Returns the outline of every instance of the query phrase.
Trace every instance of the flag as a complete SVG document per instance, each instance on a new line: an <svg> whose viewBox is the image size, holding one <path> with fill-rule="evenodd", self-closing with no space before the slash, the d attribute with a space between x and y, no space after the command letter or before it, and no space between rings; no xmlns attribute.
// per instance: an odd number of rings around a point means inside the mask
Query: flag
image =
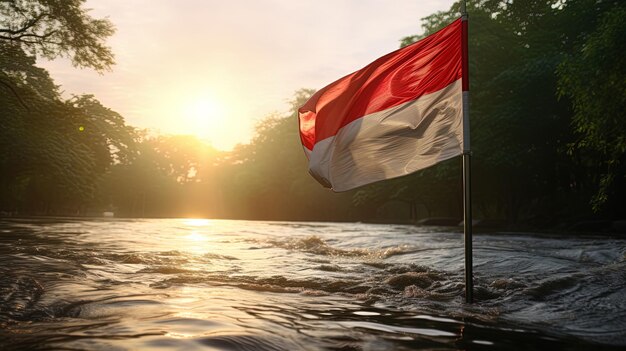
<svg viewBox="0 0 626 351"><path fill-rule="evenodd" d="M458 19L439 31L415 43L383 56L365 67L334 82L318 91L298 110L301 141L309 162L309 173L323 185L337 191L345 191L374 182L406 175L459 155L463 153L462 80L462 22Z"/></svg>

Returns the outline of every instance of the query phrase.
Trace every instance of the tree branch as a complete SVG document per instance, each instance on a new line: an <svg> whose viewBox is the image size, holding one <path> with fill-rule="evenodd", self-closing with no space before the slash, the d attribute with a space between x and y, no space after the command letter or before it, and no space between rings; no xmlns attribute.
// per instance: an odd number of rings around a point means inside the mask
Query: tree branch
<svg viewBox="0 0 626 351"><path fill-rule="evenodd" d="M22 28L14 30L10 29L0 29L0 32L8 33L12 35L23 33L34 26L42 19L45 17L51 15L48 13L41 13L40 15L27 22Z"/></svg>
<svg viewBox="0 0 626 351"><path fill-rule="evenodd" d="M24 34L17 36L10 36L0 35L0 39L15 41L17 41L28 44L44 43L48 44L61 45L61 43L47 40L46 39L58 32L55 30L41 35L37 34ZM24 38L35 38L35 40L24 40Z"/></svg>
<svg viewBox="0 0 626 351"><path fill-rule="evenodd" d="M14 40L20 40L21 38L30 37L42 39L45 39L58 32L55 30L52 31L47 33L41 34L30 33L22 34L18 36L16 36L10 37Z"/></svg>

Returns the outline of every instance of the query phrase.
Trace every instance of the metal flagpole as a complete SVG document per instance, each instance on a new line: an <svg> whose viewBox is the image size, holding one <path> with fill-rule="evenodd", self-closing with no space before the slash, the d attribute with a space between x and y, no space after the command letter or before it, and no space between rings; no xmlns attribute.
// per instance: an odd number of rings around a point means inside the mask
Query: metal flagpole
<svg viewBox="0 0 626 351"><path fill-rule="evenodd" d="M464 209L464 240L465 262L465 299L466 303L473 303L473 290L472 227L471 188L471 157L470 144L469 121L469 76L468 43L468 16L466 6L466 1L462 0L461 4L462 26L462 92L463 126L463 175Z"/></svg>

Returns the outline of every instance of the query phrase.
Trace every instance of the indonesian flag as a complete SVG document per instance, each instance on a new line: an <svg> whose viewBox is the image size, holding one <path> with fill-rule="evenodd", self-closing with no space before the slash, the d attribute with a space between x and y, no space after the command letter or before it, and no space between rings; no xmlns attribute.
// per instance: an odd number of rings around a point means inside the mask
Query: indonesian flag
<svg viewBox="0 0 626 351"><path fill-rule="evenodd" d="M443 29L415 43L383 56L365 67L334 82L315 93L298 111L300 135L309 163L309 171L321 184L336 191L344 191L377 181L403 176L463 153L462 89L462 65L462 21L458 19Z"/></svg>

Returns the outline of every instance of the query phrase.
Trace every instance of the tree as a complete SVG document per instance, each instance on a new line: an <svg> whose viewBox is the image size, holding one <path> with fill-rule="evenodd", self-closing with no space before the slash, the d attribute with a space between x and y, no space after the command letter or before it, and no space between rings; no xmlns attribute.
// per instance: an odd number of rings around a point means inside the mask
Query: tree
<svg viewBox="0 0 626 351"><path fill-rule="evenodd" d="M92 96L78 96L66 101L61 98L57 87L46 71L35 66L35 58L25 53L19 45L0 41L0 82L8 84L0 84L0 117L2 121L0 134L0 207L11 211L20 210L42 213L72 213L83 210L85 205L93 198L98 178L114 163L127 158L133 146L133 130L125 125L123 118L118 114L103 106Z"/></svg>
<svg viewBox="0 0 626 351"><path fill-rule="evenodd" d="M624 167L626 151L626 87L626 60L624 56L626 49L626 27L622 24L626 14L626 5L622 2L614 2L599 15L600 19L598 25L588 33L581 33L579 42L574 51L568 54L558 68L560 96L571 100L574 110L572 124L578 138L571 146L570 153L580 152L586 160L593 175L596 190L591 202L595 211L600 211L611 196L618 197L616 186L626 182L626 171Z"/></svg>
<svg viewBox="0 0 626 351"><path fill-rule="evenodd" d="M148 140L140 133L139 139L134 149L136 151L129 159L114 165L99 179L97 195L93 203L96 207L115 212L117 216L145 217L156 216L172 216L178 204L176 196L181 190L181 185L162 166L165 162Z"/></svg>
<svg viewBox="0 0 626 351"><path fill-rule="evenodd" d="M40 56L50 59L61 57L69 57L74 65L78 67L89 67L99 71L108 70L114 63L114 56L110 48L105 44L105 40L114 33L114 27L108 19L95 19L88 15L88 11L82 7L86 0L0 0L0 41L9 42L18 45L27 52L35 56Z"/></svg>
<svg viewBox="0 0 626 351"><path fill-rule="evenodd" d="M113 164L127 157L133 143L133 129L126 126L122 117L99 103L93 96L79 96L66 101L61 98L58 87L44 69L35 66L37 56L47 58L68 57L77 67L89 67L101 72L113 64L113 54L103 41L114 33L113 25L107 20L93 19L82 6L85 0L0 0L0 117L3 121L0 133L0 208L45 213L70 213L82 210L86 203L93 199L98 178Z"/></svg>

